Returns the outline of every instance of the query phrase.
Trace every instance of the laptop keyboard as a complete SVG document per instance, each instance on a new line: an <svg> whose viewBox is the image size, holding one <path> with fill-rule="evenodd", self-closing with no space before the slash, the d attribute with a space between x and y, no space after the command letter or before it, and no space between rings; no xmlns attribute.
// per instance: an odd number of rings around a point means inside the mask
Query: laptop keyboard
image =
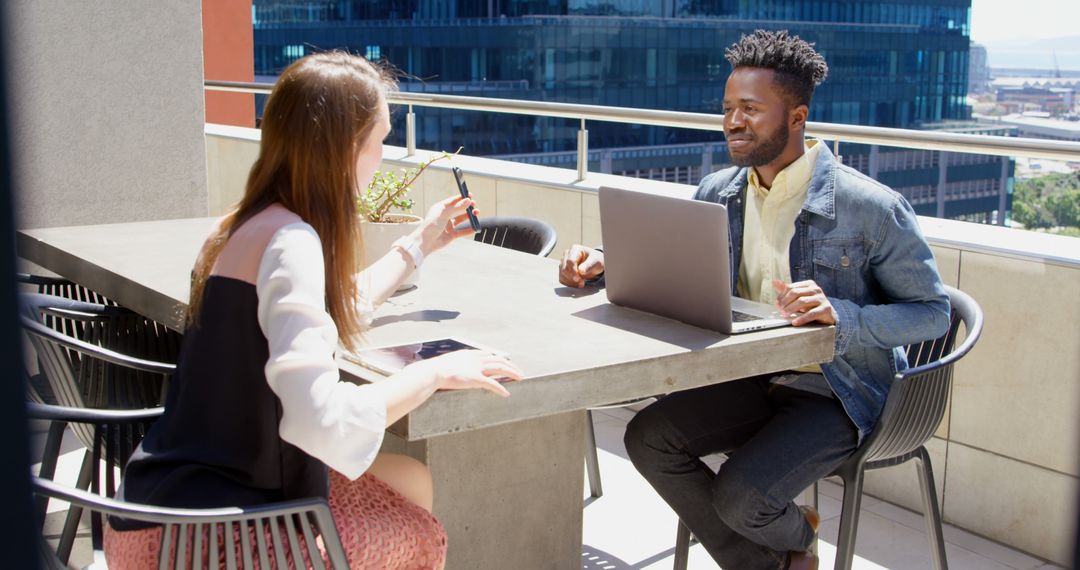
<svg viewBox="0 0 1080 570"><path fill-rule="evenodd" d="M761 317L745 313L738 311L732 310L732 322L745 322L757 320L761 320Z"/></svg>

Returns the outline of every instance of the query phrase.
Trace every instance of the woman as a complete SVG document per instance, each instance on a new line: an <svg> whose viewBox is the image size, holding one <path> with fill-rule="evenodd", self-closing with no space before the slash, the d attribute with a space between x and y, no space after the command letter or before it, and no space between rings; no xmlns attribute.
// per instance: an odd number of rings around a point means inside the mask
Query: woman
<svg viewBox="0 0 1080 570"><path fill-rule="evenodd" d="M394 85L364 59L338 51L301 58L282 73L265 106L259 157L251 170L243 199L210 234L194 267L188 322L177 370L168 392L165 412L130 459L120 493L126 501L166 506L196 508L260 504L313 496L327 497L352 568L441 568L445 560L446 534L431 514L431 477L423 465L406 457L377 455L385 428L425 401L438 389L484 389L504 397L509 393L494 378L521 379L520 371L504 359L481 351L462 351L409 365L387 382L361 386L340 381L333 354L338 342L353 349L375 306L383 302L424 258L472 230L455 231L473 201L455 196L433 206L419 230L395 244L393 250L357 275L360 231L354 204L359 191L369 183L381 159L382 142L391 129L386 94ZM154 566L161 529L114 519L104 541L109 568Z"/></svg>

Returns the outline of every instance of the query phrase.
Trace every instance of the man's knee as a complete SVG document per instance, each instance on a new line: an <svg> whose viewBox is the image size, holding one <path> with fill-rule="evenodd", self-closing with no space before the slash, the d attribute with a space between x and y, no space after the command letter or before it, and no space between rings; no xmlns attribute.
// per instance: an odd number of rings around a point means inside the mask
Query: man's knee
<svg viewBox="0 0 1080 570"><path fill-rule="evenodd" d="M650 458L670 451L667 439L670 424L664 418L660 409L655 404L640 410L628 424L624 436L624 443L629 458L636 466L640 466Z"/></svg>
<svg viewBox="0 0 1080 570"><path fill-rule="evenodd" d="M624 435L624 443L629 459L636 465L647 450L645 450L645 439L648 435L648 429L642 419L642 412L639 411L627 425Z"/></svg>
<svg viewBox="0 0 1080 570"><path fill-rule="evenodd" d="M782 513L786 503L770 496L752 480L738 471L737 467L725 464L719 471L712 486L713 505L719 517L724 523L744 536L750 535L773 521Z"/></svg>

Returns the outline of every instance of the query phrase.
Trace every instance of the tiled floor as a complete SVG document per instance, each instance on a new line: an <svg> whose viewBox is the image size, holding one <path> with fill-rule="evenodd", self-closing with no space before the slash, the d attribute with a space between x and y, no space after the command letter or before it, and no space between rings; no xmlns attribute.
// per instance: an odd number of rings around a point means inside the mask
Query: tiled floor
<svg viewBox="0 0 1080 570"><path fill-rule="evenodd" d="M594 410L594 418L604 494L600 499L592 500L585 491L583 566L586 570L667 569L672 568L677 518L636 472L626 457L622 437L626 423L634 413L626 409ZM932 569L922 515L865 495L862 505L854 565L855 569ZM944 530L949 567L954 570L1054 569L1059 567L947 525ZM822 518L819 548L822 569L833 567L843 486L826 481L822 483L819 502ZM715 564L700 545L695 545L690 549L689 569L716 569Z"/></svg>
<svg viewBox="0 0 1080 570"><path fill-rule="evenodd" d="M626 457L621 437L633 411L618 408L594 411L604 495L594 500L585 493L582 569L589 570L667 569L672 568L676 525L676 517L636 472ZM868 496L863 501L854 567L858 569L932 569L921 515ZM1032 557L950 526L945 527L949 566L954 570L1045 570L1059 568ZM824 481L819 504L822 516L820 551L822 568L831 568L834 560L834 544L839 521L842 486ZM58 480L68 484L74 483L83 449L68 433L58 469ZM72 556L73 567L82 567L92 563L87 532L82 532ZM716 569L715 565L700 545L690 549L689 569ZM53 503L45 526L47 535L58 535L63 523L63 505ZM35 440L39 445L43 437L41 433Z"/></svg>

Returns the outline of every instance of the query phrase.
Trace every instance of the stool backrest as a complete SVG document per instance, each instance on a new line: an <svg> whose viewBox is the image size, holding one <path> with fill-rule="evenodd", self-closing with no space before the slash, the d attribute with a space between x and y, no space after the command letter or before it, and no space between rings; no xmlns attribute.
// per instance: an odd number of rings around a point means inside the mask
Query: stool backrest
<svg viewBox="0 0 1080 570"><path fill-rule="evenodd" d="M322 499L306 499L251 507L208 509L178 509L129 503L102 497L34 476L33 485L35 493L64 501L100 515L162 526L158 560L158 569L183 568L224 567L230 569L270 568L272 558L277 568L297 567L348 569L348 562L327 503ZM320 540L329 564L325 564L319 546Z"/></svg>
<svg viewBox="0 0 1080 570"><path fill-rule="evenodd" d="M522 217L494 217L480 217L481 231L475 234L474 240L481 242L541 256L546 256L552 251L557 241L556 230L549 224L539 219Z"/></svg>
<svg viewBox="0 0 1080 570"><path fill-rule="evenodd" d="M20 295L20 321L22 330L33 349L42 374L51 390L50 399L64 413L50 412L54 417L39 418L69 423L74 434L92 454L94 462L103 458L109 465L123 468L132 452L160 413L160 406L166 381L175 370L175 365L135 358L109 348L116 337L128 336L128 327L133 321L128 310L120 307L88 303L39 294ZM106 414L71 420L60 417L80 412L127 410L136 415L145 413L136 420L128 417L115 421ZM105 469L105 494L111 496L116 488L112 469ZM98 492L98 469L92 471L92 488ZM66 334L57 328L71 332Z"/></svg>
<svg viewBox="0 0 1080 570"><path fill-rule="evenodd" d="M892 460L906 460L905 455L921 447L933 434L942 420L950 389L955 363L970 351L981 334L983 323L983 312L970 296L954 288L946 287L951 303L951 321L947 333L939 338L908 346L907 352L910 368L896 375L881 417L873 432L856 453L866 462L886 462ZM965 334L963 342L954 348L961 322L964 326Z"/></svg>
<svg viewBox="0 0 1080 570"><path fill-rule="evenodd" d="M174 362L179 351L181 335L128 309L113 305L79 301L46 294L27 293L20 295L20 320L36 355L40 373L44 373L47 386L40 387L29 395L32 401L78 407L115 408L142 408L161 404L172 368L154 367L150 369L101 357L101 351L112 352L141 361L164 364ZM30 323L39 324L56 334L50 334ZM67 340L78 341L78 345L67 345Z"/></svg>

